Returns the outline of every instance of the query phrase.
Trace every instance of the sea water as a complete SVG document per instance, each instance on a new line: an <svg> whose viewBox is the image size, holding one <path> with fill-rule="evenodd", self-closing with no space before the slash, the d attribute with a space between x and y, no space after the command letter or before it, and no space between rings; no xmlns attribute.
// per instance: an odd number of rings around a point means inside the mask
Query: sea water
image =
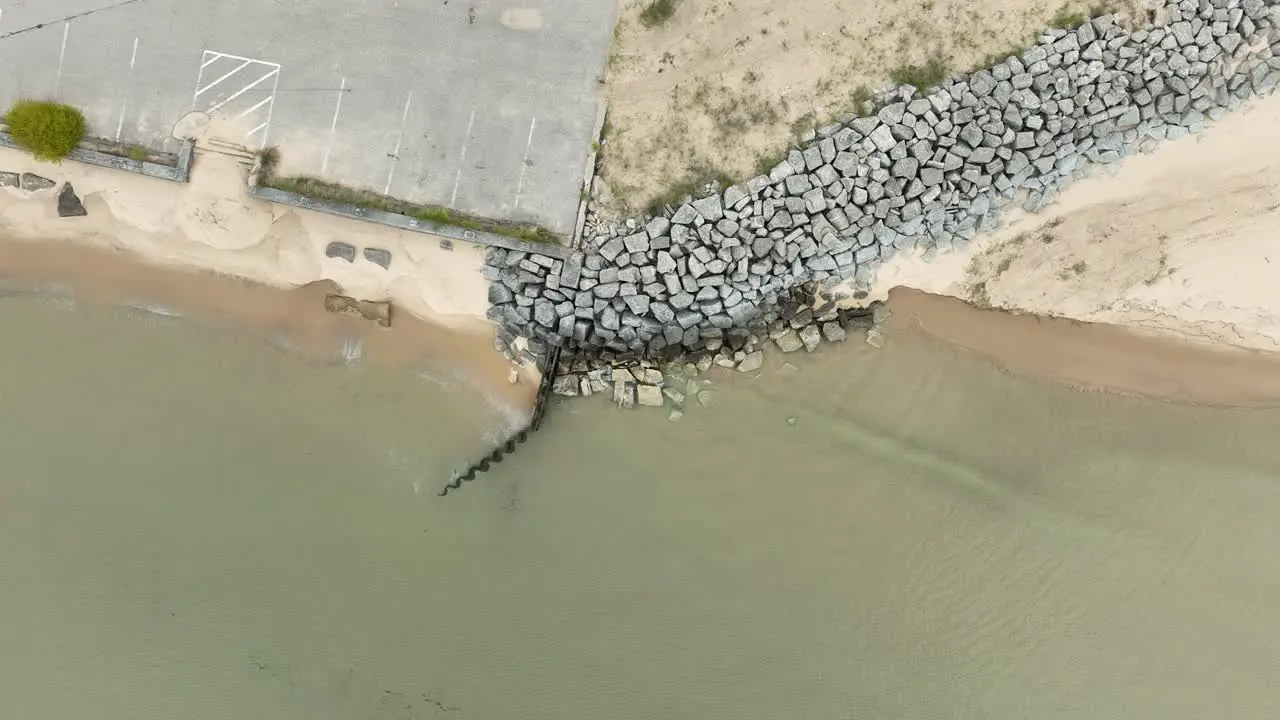
<svg viewBox="0 0 1280 720"><path fill-rule="evenodd" d="M387 368L353 361L355 348L336 346L332 363L303 358L274 344L150 312L96 309L33 296L0 300L0 717L123 720L449 718L580 720L676 718L1275 718L1280 609L1280 413L1179 406L1070 389L1011 375L946 345L909 333L890 335L878 351L856 340L806 356L772 356L759 379L715 371L696 381L713 406L691 403L677 423L658 410L619 410L600 397L554 405L540 432L503 463L444 499L435 494L448 476L520 420L447 363Z"/></svg>

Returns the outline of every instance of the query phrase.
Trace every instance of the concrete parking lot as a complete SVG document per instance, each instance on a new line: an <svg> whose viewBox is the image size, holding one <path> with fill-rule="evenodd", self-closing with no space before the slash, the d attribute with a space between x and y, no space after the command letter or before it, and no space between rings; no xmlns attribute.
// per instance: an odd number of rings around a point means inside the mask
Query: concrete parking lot
<svg viewBox="0 0 1280 720"><path fill-rule="evenodd" d="M210 111L230 140L255 148L267 143L281 148L283 173L305 174L490 217L537 222L566 236L574 229L581 182L599 108L600 85L616 12L616 0L363 0L21 0L0 4L0 104L22 97L55 98L83 109L93 134L173 151L172 126L190 110Z"/></svg>

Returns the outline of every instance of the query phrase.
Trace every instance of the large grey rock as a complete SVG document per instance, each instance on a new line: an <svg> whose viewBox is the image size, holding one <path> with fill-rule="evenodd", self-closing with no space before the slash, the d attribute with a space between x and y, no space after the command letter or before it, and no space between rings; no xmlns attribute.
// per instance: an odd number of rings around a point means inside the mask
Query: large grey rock
<svg viewBox="0 0 1280 720"><path fill-rule="evenodd" d="M387 249L372 247L363 248L362 254L366 260L382 267L388 270L392 260L391 254Z"/></svg>
<svg viewBox="0 0 1280 720"><path fill-rule="evenodd" d="M533 317L536 322L548 328L557 326L558 321L558 317L551 302L541 298L534 306Z"/></svg>
<svg viewBox="0 0 1280 720"><path fill-rule="evenodd" d="M350 262L354 262L357 252L356 248L352 245L348 243L339 241L332 241L326 246L325 253L326 257L342 259Z"/></svg>
<svg viewBox="0 0 1280 720"><path fill-rule="evenodd" d="M725 189L723 196L723 202L725 207L731 208L735 208L741 203L748 199L748 194L743 188L738 185L732 185Z"/></svg>
<svg viewBox="0 0 1280 720"><path fill-rule="evenodd" d="M600 247L599 253L608 263L613 263L620 254L625 250L625 246L622 240L618 238L613 238Z"/></svg>
<svg viewBox="0 0 1280 720"><path fill-rule="evenodd" d="M797 351L805 346L799 335L794 330L788 329L774 338L774 342L781 351L785 353L789 353Z"/></svg>
<svg viewBox="0 0 1280 720"><path fill-rule="evenodd" d="M557 395L571 397L579 395L580 389L579 377L574 374L563 374L556 377L552 384L552 392Z"/></svg>
<svg viewBox="0 0 1280 720"><path fill-rule="evenodd" d="M737 369L742 372L753 372L762 368L764 360L764 355L762 351L757 350L750 353L738 364Z"/></svg>
<svg viewBox="0 0 1280 720"><path fill-rule="evenodd" d="M876 148L883 152L887 152L895 146L897 142L888 126L880 125L870 134L869 138Z"/></svg>
<svg viewBox="0 0 1280 720"><path fill-rule="evenodd" d="M637 403L642 406L655 407L662 407L664 404L662 389L656 385L640 384L635 389Z"/></svg>
<svg viewBox="0 0 1280 720"><path fill-rule="evenodd" d="M87 211L80 199L75 192L70 182L65 182L57 198L57 212L60 217L76 217L87 216Z"/></svg>
<svg viewBox="0 0 1280 720"><path fill-rule="evenodd" d="M514 299L514 293L502 283L495 282L490 284L488 292L488 300L491 305L500 305L512 302Z"/></svg>
<svg viewBox="0 0 1280 720"><path fill-rule="evenodd" d="M697 212L707 221L713 223L719 220L724 216L722 202L719 195L712 195L705 198L693 201L692 205Z"/></svg>
<svg viewBox="0 0 1280 720"><path fill-rule="evenodd" d="M651 302L649 297L645 295L637 294L624 297L624 302L631 311L633 313L638 316L642 316L649 311Z"/></svg>
<svg viewBox="0 0 1280 720"><path fill-rule="evenodd" d="M21 174L20 185L22 190L33 192L54 188L57 183L50 179L31 173L24 173Z"/></svg>
<svg viewBox="0 0 1280 720"><path fill-rule="evenodd" d="M670 219L673 224L686 225L691 224L699 214L692 205L686 204L682 204L675 212Z"/></svg>
<svg viewBox="0 0 1280 720"><path fill-rule="evenodd" d="M815 325L810 324L802 328L799 332L799 337L806 351L812 352L817 348L821 341L821 336L819 328Z"/></svg>
<svg viewBox="0 0 1280 720"><path fill-rule="evenodd" d="M646 225L646 232L651 239L667 234L671 226L671 222L668 218L661 216L654 216Z"/></svg>
<svg viewBox="0 0 1280 720"><path fill-rule="evenodd" d="M632 380L620 380L614 381L614 387L613 398L615 403L624 408L629 408L634 407L636 400L636 383Z"/></svg>
<svg viewBox="0 0 1280 720"><path fill-rule="evenodd" d="M18 173L8 172L0 172L0 187L20 187L20 177Z"/></svg>
<svg viewBox="0 0 1280 720"><path fill-rule="evenodd" d="M628 253L647 252L650 248L650 237L645 233L638 233L624 237L624 247Z"/></svg>

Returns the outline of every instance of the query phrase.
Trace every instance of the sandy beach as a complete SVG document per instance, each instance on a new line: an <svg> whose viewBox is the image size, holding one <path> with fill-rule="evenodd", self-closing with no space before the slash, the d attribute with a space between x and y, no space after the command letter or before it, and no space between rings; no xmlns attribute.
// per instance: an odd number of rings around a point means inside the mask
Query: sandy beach
<svg viewBox="0 0 1280 720"><path fill-rule="evenodd" d="M406 364L434 358L456 364L491 394L516 407L530 407L536 384L533 369L522 369L518 385L507 382L512 365L492 349L492 327L485 318L487 283L479 274L484 249L461 243L446 251L434 237L396 231L331 216L272 205L249 197L245 189L246 170L229 157L210 153L196 158L189 186L68 162L53 166L12 150L0 150L0 168L71 182L88 210L88 217L58 218L54 191L30 193L8 187L0 196L0 273L13 289L43 282L70 283L77 297L100 303L157 305L182 315L288 341L290 347L312 358L328 357L345 339L360 338L367 361ZM391 300L396 312L392 328L382 328L363 320L324 311L326 293L341 293L364 300ZM325 256L325 245L334 240L390 250L393 258L389 271L358 256L355 263Z"/></svg>
<svg viewBox="0 0 1280 720"><path fill-rule="evenodd" d="M251 198L246 191L247 171L232 157L214 153L197 155L189 186L68 162L53 166L12 150L0 150L0 169L16 172L33 172L58 182L71 181L88 211L88 217L68 219L56 217L53 190L35 194L8 187L0 198L0 235L26 240L63 241L126 252L159 266L202 269L285 289L323 280L333 281L351 295L363 300L392 300L400 307L416 315L450 327L475 326L485 315L487 283L479 274L484 249L461 242L443 250L437 238L267 203ZM325 256L325 246L334 240L350 243L360 250L370 247L387 249L393 257L389 270L357 256L355 263Z"/></svg>

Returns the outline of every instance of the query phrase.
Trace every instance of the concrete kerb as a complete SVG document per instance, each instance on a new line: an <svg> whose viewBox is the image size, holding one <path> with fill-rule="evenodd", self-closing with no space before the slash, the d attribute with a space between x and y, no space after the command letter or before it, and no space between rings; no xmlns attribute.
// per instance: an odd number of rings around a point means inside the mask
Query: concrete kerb
<svg viewBox="0 0 1280 720"><path fill-rule="evenodd" d="M403 230L432 235L474 244L547 256L563 260L569 258L575 251L569 247L540 243L533 243L493 233L473 230L422 220L404 215L348 204L317 200L300 194L260 185L250 187L249 192L254 197L266 201L368 222Z"/></svg>
<svg viewBox="0 0 1280 720"><path fill-rule="evenodd" d="M76 148L68 155L67 159L95 166L131 172L149 177L182 183L189 182L191 162L194 151L194 141L184 140L177 155L178 159L176 166L171 166L126 158L86 148ZM26 152L7 132L0 132L0 146Z"/></svg>
<svg viewBox="0 0 1280 720"><path fill-rule="evenodd" d="M607 102L603 98L599 101L593 134L593 143L587 159L579 206L572 243L572 248L579 248L583 233L592 186L596 169L598 156L603 139L602 135L607 116Z"/></svg>

